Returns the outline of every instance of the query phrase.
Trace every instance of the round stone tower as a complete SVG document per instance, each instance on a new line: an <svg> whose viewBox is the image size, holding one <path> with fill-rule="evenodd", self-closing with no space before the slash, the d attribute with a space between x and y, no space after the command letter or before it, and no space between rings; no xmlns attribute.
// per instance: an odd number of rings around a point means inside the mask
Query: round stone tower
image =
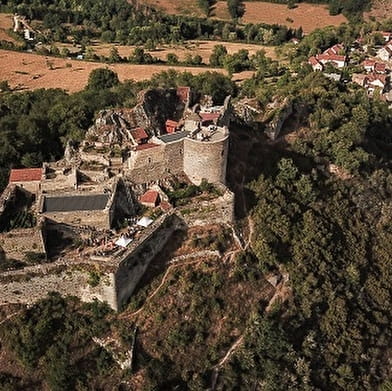
<svg viewBox="0 0 392 391"><path fill-rule="evenodd" d="M219 182L225 184L226 182L226 172L229 143L229 133L227 128L222 128L208 141L203 141L187 137L184 140L184 172L193 183L199 185L204 178L211 183L215 183Z"/></svg>

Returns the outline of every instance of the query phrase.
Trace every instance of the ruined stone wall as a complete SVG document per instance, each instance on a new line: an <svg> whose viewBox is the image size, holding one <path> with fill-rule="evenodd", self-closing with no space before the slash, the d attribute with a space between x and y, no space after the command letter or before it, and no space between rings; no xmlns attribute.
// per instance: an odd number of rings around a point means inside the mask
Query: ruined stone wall
<svg viewBox="0 0 392 391"><path fill-rule="evenodd" d="M25 257L26 253L32 252L33 253L37 253L46 254L45 246L41 228L39 225L38 227L21 229L16 229L9 232L3 233L0 234L0 245L5 252L7 258L12 259L23 261Z"/></svg>
<svg viewBox="0 0 392 391"><path fill-rule="evenodd" d="M130 297L153 258L157 256L175 231L183 228L183 221L173 214L162 216L143 232L142 237L132 243L127 252L118 259L101 260L84 260L80 262L65 259L52 263L33 266L18 270L0 273L0 303L21 303L30 304L45 297L49 291L56 291L65 296L71 295L79 297L83 301L87 302L96 299L107 303L115 310L120 309ZM97 286L92 286L90 280L93 271L100 276Z"/></svg>
<svg viewBox="0 0 392 391"><path fill-rule="evenodd" d="M222 195L213 200L203 201L197 203L193 203L189 206L177 208L178 213L185 222L187 226L191 227L194 226L199 226L209 224L233 224L235 220L234 209L234 193L230 191L225 185L219 185L218 187Z"/></svg>
<svg viewBox="0 0 392 391"><path fill-rule="evenodd" d="M213 142L204 142L187 138L184 141L184 172L194 184L199 184L204 177L209 183L226 183L226 172L229 143L229 136L227 135L221 140Z"/></svg>
<svg viewBox="0 0 392 391"><path fill-rule="evenodd" d="M41 187L41 181L27 181L23 182L12 182L16 185L33 194L37 194L40 191Z"/></svg>
<svg viewBox="0 0 392 391"><path fill-rule="evenodd" d="M113 309L117 309L117 300L115 292L114 274L110 272L107 273L103 272L99 273L100 277L98 285L93 287L89 284L90 272L88 268L85 269L81 266L71 269L64 265L39 265L26 271L23 270L10 272L0 275L0 304L16 303L31 304L46 297L49 292L54 291L58 292L64 296L78 296L82 301L89 302L95 299L108 303Z"/></svg>
<svg viewBox="0 0 392 391"><path fill-rule="evenodd" d="M115 280L117 299L117 303L119 310L125 304L132 294L140 280L146 271L150 263L161 251L175 231L184 228L183 221L173 214L163 216L152 225L144 235L142 240L138 242L132 243L132 247L128 250L127 254L123 257L115 274Z"/></svg>
<svg viewBox="0 0 392 391"><path fill-rule="evenodd" d="M110 229L110 222L109 209L104 209L106 210L87 211L58 212L46 212L42 215L47 218L55 221L61 223L77 226L82 225L86 225L95 227L98 229Z"/></svg>

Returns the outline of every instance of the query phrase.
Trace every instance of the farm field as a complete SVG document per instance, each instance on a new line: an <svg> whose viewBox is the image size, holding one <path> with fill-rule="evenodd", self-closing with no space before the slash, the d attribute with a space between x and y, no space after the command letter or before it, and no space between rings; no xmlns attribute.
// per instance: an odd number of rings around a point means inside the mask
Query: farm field
<svg viewBox="0 0 392 391"><path fill-rule="evenodd" d="M147 65L117 64L109 65L100 63L65 59L61 58L48 57L35 54L26 53L3 50L0 50L0 80L7 80L12 88L23 90L31 90L39 88L61 88L71 92L75 92L82 89L86 86L89 74L93 69L105 67L109 68L117 73L121 81L131 79L138 81L149 79L153 74L170 69L174 69L180 71L186 71L196 75L208 71L214 71L226 73L223 69L218 69L202 67L177 67L162 65ZM235 74L233 78L237 81L241 81L252 76L253 72L244 72L239 74Z"/></svg>
<svg viewBox="0 0 392 391"><path fill-rule="evenodd" d="M252 2L244 2L246 10L242 20L243 23L260 23L285 25L289 27L297 28L302 27L305 33L309 33L318 28L322 28L331 25L338 25L348 21L343 15L331 16L325 5L308 4L304 3L299 3L295 9L288 9L287 5L256 1ZM216 16L222 18L227 17L227 6L225 1L219 1L216 6Z"/></svg>
<svg viewBox="0 0 392 391"><path fill-rule="evenodd" d="M365 14L365 18L368 19L372 18L376 18L376 20L382 20L390 18L392 15L392 1L390 0L373 0L372 6L372 10L370 12L366 12Z"/></svg>
<svg viewBox="0 0 392 391"><path fill-rule="evenodd" d="M156 8L169 14L181 14L185 15L202 17L205 16L202 12L200 8L198 7L197 0L180 0L182 1L174 0L143 0L142 2L149 5L153 6Z"/></svg>
<svg viewBox="0 0 392 391"><path fill-rule="evenodd" d="M9 36L7 32L7 30L12 28L13 26L12 14L8 14L0 13L0 41L3 40L13 42L15 42L15 39Z"/></svg>
<svg viewBox="0 0 392 391"><path fill-rule="evenodd" d="M224 45L227 49L229 54L232 54L242 49L248 50L251 56L260 50L264 50L267 56L273 59L277 58L274 47L257 45L255 44L247 44L216 41L189 41L180 46L181 45L176 45L170 46L166 45L153 51L145 51L162 60L166 60L168 53L175 53L178 57L180 61L184 60L188 54L193 55L199 55L203 58L203 62L207 64L209 62L209 58L213 50L214 46L219 44ZM112 47L116 46L121 57L128 57L136 46L125 46L110 44L104 44L97 42L96 44L91 46L91 47L97 55L101 55L108 56ZM61 44L58 45L60 48Z"/></svg>

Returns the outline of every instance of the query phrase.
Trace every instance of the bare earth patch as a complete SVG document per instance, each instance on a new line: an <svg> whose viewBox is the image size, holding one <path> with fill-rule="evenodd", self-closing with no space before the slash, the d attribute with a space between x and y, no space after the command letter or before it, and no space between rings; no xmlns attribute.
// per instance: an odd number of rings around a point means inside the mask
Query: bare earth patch
<svg viewBox="0 0 392 391"><path fill-rule="evenodd" d="M9 36L7 32L7 30L12 29L13 25L12 14L8 14L0 13L0 41L3 40L11 42L15 42L15 39Z"/></svg>
<svg viewBox="0 0 392 391"><path fill-rule="evenodd" d="M331 16L325 5L308 4L304 3L299 3L297 7L293 9L288 9L287 5L256 1L254 2L245 2L246 11L242 21L244 23L260 23L285 25L289 27L296 28L302 27L305 33L309 33L318 28L322 28L331 25L337 26L348 21L343 15ZM216 17L224 17L227 13L227 3L224 1L218 1L216 8Z"/></svg>
<svg viewBox="0 0 392 391"><path fill-rule="evenodd" d="M95 69L108 67L117 73L121 81L132 79L136 81L146 80L151 78L153 74L172 69L179 71L186 71L195 75L208 71L216 71L222 73L226 73L223 69L219 69L203 67L176 67L164 65L156 65L108 64L49 57L23 52L17 52L4 50L0 50L0 80L7 80L12 88L33 90L39 88L61 88L71 92L75 92L81 90L86 86L90 72ZM253 74L248 72L243 75L239 74L234 75L234 80L240 80L249 77Z"/></svg>

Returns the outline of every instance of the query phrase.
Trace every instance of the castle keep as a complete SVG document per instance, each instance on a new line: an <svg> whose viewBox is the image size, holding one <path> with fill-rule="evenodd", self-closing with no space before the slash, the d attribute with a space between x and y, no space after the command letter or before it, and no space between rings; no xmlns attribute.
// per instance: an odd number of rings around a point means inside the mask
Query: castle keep
<svg viewBox="0 0 392 391"><path fill-rule="evenodd" d="M86 301L97 299L108 302L111 307L118 310L127 302L152 260L164 247L174 232L195 225L202 225L213 219L216 223L230 224L234 217L234 195L225 185L231 111L230 96L221 107L205 103L187 87L175 89L154 89L141 92L138 103L134 108L113 109L101 111L81 144L76 146L68 142L62 161L45 163L42 168L12 170L8 186L0 198L0 303L31 303L43 297L53 289L65 295L75 295ZM167 194L173 183L180 181L185 186L209 183L215 186L215 195L207 200L192 201L193 208L175 207Z"/></svg>

